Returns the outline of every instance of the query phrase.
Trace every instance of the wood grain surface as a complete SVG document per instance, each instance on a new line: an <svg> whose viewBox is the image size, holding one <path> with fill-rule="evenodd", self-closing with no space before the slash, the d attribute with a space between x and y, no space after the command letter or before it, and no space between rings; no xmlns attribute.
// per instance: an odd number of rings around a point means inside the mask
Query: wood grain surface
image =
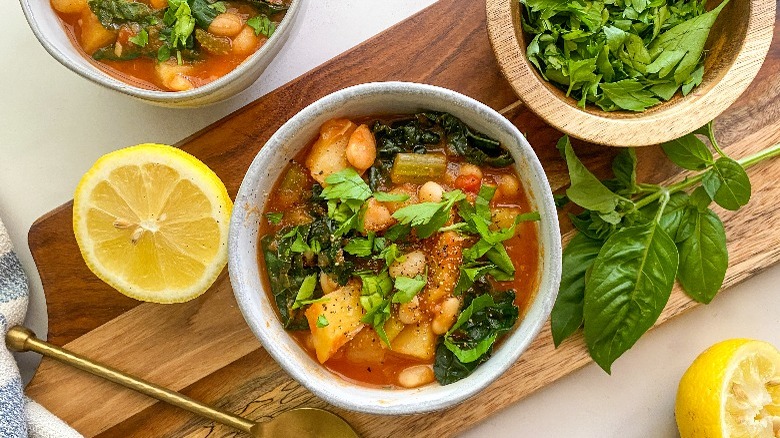
<svg viewBox="0 0 780 438"><path fill-rule="evenodd" d="M500 67L510 83L526 104L549 124L575 137L596 143L614 146L645 146L669 141L694 131L721 113L733 103L749 85L758 72L772 40L776 0L733 0L725 7L712 28L706 46L705 71L702 84L685 97L678 94L670 100L640 113L622 111L606 112L591 104L584 111L577 107L577 102L555 85L543 79L536 67L529 62L526 56L526 36L521 30L521 15L517 0L487 0L488 31ZM715 8L722 0L707 1L708 10Z"/></svg>
<svg viewBox="0 0 780 438"><path fill-rule="evenodd" d="M296 406L327 406L290 379L261 347L242 320L225 273L203 297L181 305L142 304L119 295L89 272L81 259L71 229L71 207L68 203L37 221L30 230L29 243L40 273L49 307L49 341L214 405L261 421ZM251 104L180 143L181 147L208 163L225 182L231 195L235 195L247 166L268 137L297 110L332 91L357 83L385 80L403 80L429 83L455 89L500 110L517 99L501 75L488 41L483 0L441 0L432 7ZM116 437L236 437L235 432L45 359L26 392L87 436ZM581 338L573 338L554 351L548 325L531 347L505 375L477 397L451 409L432 414L403 417L384 417L346 412L335 408L365 437L414 436L452 436L514 402L590 362ZM752 202L739 213L723 212L732 262L726 277L726 288L745 279L780 260L780 205L775 202L780 195L780 160L750 169L754 192ZM716 122L718 137L736 159L780 141L780 46L776 43L752 87ZM567 185L565 166L554 146L560 134L522 106L506 115L525 133L541 159L554 189ZM656 147L639 149L640 179L650 182L682 178ZM597 174L606 175L615 150L576 142L577 153ZM676 316L695 305L677 287L658 324Z"/></svg>

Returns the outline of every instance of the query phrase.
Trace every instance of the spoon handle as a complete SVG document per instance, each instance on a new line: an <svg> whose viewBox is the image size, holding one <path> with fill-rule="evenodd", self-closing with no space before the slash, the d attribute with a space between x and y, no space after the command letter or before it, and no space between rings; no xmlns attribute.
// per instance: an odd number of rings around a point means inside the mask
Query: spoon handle
<svg viewBox="0 0 780 438"><path fill-rule="evenodd" d="M32 351L103 378L146 395L222 424L251 434L256 423L238 416L208 406L188 397L160 386L132 376L41 340L30 330L21 326L15 326L9 330L6 336L6 341L9 348L18 352Z"/></svg>

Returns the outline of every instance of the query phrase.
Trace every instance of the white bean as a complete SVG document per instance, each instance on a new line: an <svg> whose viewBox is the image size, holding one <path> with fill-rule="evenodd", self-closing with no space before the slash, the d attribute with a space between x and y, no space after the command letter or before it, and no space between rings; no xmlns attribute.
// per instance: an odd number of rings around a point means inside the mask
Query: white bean
<svg viewBox="0 0 780 438"><path fill-rule="evenodd" d="M440 202L442 199L444 191L442 187L437 183L433 181L428 181L421 186L418 191L418 197L421 202Z"/></svg>
<svg viewBox="0 0 780 438"><path fill-rule="evenodd" d="M231 13L221 13L214 18L208 28L208 32L218 36L233 37L237 35L242 31L243 25L242 19L238 15Z"/></svg>
<svg viewBox="0 0 780 438"><path fill-rule="evenodd" d="M376 232L384 230L395 224L395 220L387 208L372 197L367 203L364 218L364 228L366 232L372 231Z"/></svg>
<svg viewBox="0 0 780 438"><path fill-rule="evenodd" d="M404 277L413 278L423 273L426 267L426 257L424 251L417 250L405 254L403 261L394 261L389 268L389 273L391 277L395 278L403 276Z"/></svg>
<svg viewBox="0 0 780 438"><path fill-rule="evenodd" d="M232 52L236 54L248 54L254 52L259 43L259 39L252 28L248 26L244 26L241 30L232 40Z"/></svg>
<svg viewBox="0 0 780 438"><path fill-rule="evenodd" d="M400 304L398 310L398 319L404 324L408 325L418 323L422 317L422 314L420 308L420 304L419 299L416 295L409 302Z"/></svg>
<svg viewBox="0 0 780 438"><path fill-rule="evenodd" d="M433 382L435 378L435 375L430 365L416 365L407 368L401 371L398 376L398 382L400 386L407 388L414 388Z"/></svg>
<svg viewBox="0 0 780 438"><path fill-rule="evenodd" d="M432 322L432 329L435 334L441 335L447 332L455 322L458 310L460 309L460 299L453 297L449 297L441 305L439 314L435 316Z"/></svg>
<svg viewBox="0 0 780 438"><path fill-rule="evenodd" d="M363 124L358 127L351 135L346 150L346 157L349 163L361 173L371 167L376 159L377 150L375 137L367 125Z"/></svg>

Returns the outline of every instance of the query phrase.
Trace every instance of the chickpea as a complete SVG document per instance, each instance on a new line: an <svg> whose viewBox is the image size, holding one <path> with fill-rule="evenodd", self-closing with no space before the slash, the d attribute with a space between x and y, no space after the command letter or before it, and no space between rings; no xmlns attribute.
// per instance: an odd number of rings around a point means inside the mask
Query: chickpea
<svg viewBox="0 0 780 438"><path fill-rule="evenodd" d="M398 320L404 324L408 325L410 324L414 324L420 321L422 317L422 313L420 307L420 301L418 296L414 296L409 302L400 304L398 310Z"/></svg>
<svg viewBox="0 0 780 438"><path fill-rule="evenodd" d="M447 332L455 322L458 311L460 308L460 299L453 297L448 298L441 304L439 314L435 316L432 322L432 329L435 334L441 335Z"/></svg>
<svg viewBox="0 0 780 438"><path fill-rule="evenodd" d="M465 163L460 165L459 172L459 176L474 176L479 179L483 179L483 174L481 169L477 166L469 163Z"/></svg>
<svg viewBox="0 0 780 438"><path fill-rule="evenodd" d="M51 0L52 7L58 12L70 14L71 13L79 13L87 8L87 0Z"/></svg>
<svg viewBox="0 0 780 438"><path fill-rule="evenodd" d="M238 15L231 13L221 13L214 18L208 28L208 32L218 36L233 37L237 35L242 31L243 25L242 19Z"/></svg>
<svg viewBox="0 0 780 438"><path fill-rule="evenodd" d="M403 276L404 277L413 278L424 273L426 266L426 257L424 252L417 250L408 253L404 255L404 261L394 261L389 268L389 275L394 278Z"/></svg>
<svg viewBox="0 0 780 438"><path fill-rule="evenodd" d="M241 30L232 40L232 52L236 54L248 54L254 52L258 46L259 42L259 39L252 28L248 26L244 26Z"/></svg>
<svg viewBox="0 0 780 438"><path fill-rule="evenodd" d="M398 376L398 382L400 386L407 388L415 388L433 382L435 378L435 375L430 365L415 365L401 371Z"/></svg>
<svg viewBox="0 0 780 438"><path fill-rule="evenodd" d="M319 281L320 279L320 284L325 295L326 294L331 293L338 289L339 289L340 285L335 281L327 274L321 271Z"/></svg>
<svg viewBox="0 0 780 438"><path fill-rule="evenodd" d="M366 124L362 124L351 134L346 150L346 157L349 163L361 173L371 167L376 159L377 150L376 141L373 134Z"/></svg>
<svg viewBox="0 0 780 438"><path fill-rule="evenodd" d="M421 202L441 202L444 191L442 187L437 183L433 181L428 181L421 186L418 191L418 197Z"/></svg>
<svg viewBox="0 0 780 438"><path fill-rule="evenodd" d="M513 175L505 174L507 175L501 175L497 177L498 191L502 194L504 198L511 198L517 196L520 190L520 183L517 178Z"/></svg>

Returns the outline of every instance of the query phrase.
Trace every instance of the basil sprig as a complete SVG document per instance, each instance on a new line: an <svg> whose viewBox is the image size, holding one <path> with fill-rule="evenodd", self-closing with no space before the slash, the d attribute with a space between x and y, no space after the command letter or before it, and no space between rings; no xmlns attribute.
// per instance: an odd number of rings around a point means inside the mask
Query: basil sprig
<svg viewBox="0 0 780 438"><path fill-rule="evenodd" d="M598 180L577 157L568 138L561 139L558 146L567 163L571 184L564 196L559 196L557 202L561 206L571 202L584 209L581 214L569 216L578 232L563 251L563 273L559 294L552 312L552 333L556 347L584 325L584 337L591 357L609 374L613 363L635 343L656 322L668 300L676 278L686 293L697 302L709 303L723 286L729 258L724 227L716 212L709 208L713 201L727 210L736 210L750 202L751 186L745 168L780 154L780 144L738 161L727 156L717 143L711 123L693 133L662 146L669 159L681 167L700 172L679 183L667 186L638 183L636 177L636 156L631 148L621 151L613 162L614 179ZM707 137L709 147L699 136Z"/></svg>

